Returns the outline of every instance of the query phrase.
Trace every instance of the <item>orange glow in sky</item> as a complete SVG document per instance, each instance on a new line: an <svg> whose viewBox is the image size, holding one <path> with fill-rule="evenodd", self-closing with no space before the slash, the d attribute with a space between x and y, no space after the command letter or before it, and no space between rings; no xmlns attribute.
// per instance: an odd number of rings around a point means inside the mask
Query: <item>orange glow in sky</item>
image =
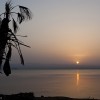
<svg viewBox="0 0 100 100"><path fill-rule="evenodd" d="M21 26L20 27L20 31L19 29L18 34L22 35L26 35L29 37L27 38L21 38L23 42L31 47L29 50L29 48L21 47L25 60L26 65L27 64L42 64L40 63L47 64L76 64L87 65L91 65L94 67L93 65L100 66L100 15L100 0L91 0L91 4L89 0L42 0L44 1L38 0L30 0L30 2L22 0L18 0L20 1L14 1L15 6L16 4L24 5L30 9L33 14L34 15L32 20L25 23ZM15 63L16 65L17 58L18 60L16 51L14 51L13 63ZM1 7L5 4L1 0L0 3L0 12L2 13L4 7Z"/></svg>

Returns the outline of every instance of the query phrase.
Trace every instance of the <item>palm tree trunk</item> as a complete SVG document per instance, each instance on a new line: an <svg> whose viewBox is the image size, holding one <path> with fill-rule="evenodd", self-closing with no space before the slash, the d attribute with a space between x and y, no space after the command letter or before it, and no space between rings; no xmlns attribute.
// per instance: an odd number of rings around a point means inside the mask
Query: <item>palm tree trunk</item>
<svg viewBox="0 0 100 100"><path fill-rule="evenodd" d="M9 30L9 13L6 13L6 18L3 19L2 22L0 30L0 67L1 69L2 61L4 58L3 58L5 51L6 44L7 42L7 38Z"/></svg>
<svg viewBox="0 0 100 100"><path fill-rule="evenodd" d="M5 31L4 32L1 28L0 31L0 68L2 64L2 60L5 58L3 58L5 51L5 49L7 41L7 35L6 37L7 32L6 34Z"/></svg>
<svg viewBox="0 0 100 100"><path fill-rule="evenodd" d="M0 33L0 67L1 69L2 61L4 58L3 58L5 50L6 43L5 38L5 37L1 35L4 33Z"/></svg>

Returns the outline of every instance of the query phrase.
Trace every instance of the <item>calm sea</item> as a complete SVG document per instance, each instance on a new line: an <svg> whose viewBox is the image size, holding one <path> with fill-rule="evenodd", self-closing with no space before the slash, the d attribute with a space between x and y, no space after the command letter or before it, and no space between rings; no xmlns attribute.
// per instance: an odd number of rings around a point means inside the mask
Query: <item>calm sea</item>
<svg viewBox="0 0 100 100"><path fill-rule="evenodd" d="M22 92L34 92L35 96L42 96L40 95L49 96L66 96L70 97L87 98L99 98L100 100L100 70L13 70L11 75L8 77L7 78L4 74L0 74L0 93L7 94L17 93Z"/></svg>

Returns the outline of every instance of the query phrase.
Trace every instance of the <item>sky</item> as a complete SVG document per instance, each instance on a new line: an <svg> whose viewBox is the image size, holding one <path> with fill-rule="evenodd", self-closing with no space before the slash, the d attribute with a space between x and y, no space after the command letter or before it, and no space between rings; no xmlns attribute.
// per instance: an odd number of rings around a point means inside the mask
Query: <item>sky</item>
<svg viewBox="0 0 100 100"><path fill-rule="evenodd" d="M23 35L27 35L29 37L25 38L18 38L21 39L26 44L31 46L31 48L21 47L25 61L26 64L76 64L77 61L79 61L79 64L84 65L93 65L100 66L100 0L12 0L13 5L19 5L19 4L27 7L31 10L33 15L33 19L24 23L20 25L20 29L17 34ZM20 64L20 62L18 54L16 50L13 51L13 56L11 62ZM0 12L2 13L4 10L4 3L8 0L0 0Z"/></svg>

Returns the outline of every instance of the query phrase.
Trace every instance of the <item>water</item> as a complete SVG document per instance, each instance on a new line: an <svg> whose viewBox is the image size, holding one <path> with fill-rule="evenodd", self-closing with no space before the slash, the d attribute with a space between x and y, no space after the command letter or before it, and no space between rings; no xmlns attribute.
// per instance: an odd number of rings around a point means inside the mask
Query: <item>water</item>
<svg viewBox="0 0 100 100"><path fill-rule="evenodd" d="M34 92L35 96L42 96L40 95L49 96L66 96L70 97L85 98L90 98L88 97L99 98L100 100L100 70L13 70L11 75L8 77L2 74L0 74L0 93L7 94L17 93L22 92Z"/></svg>

